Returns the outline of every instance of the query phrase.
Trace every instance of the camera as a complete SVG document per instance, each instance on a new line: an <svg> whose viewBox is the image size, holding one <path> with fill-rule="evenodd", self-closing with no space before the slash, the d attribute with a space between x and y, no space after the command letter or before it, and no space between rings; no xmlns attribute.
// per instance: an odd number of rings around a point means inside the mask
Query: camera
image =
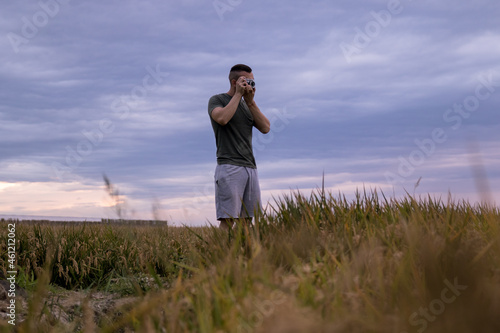
<svg viewBox="0 0 500 333"><path fill-rule="evenodd" d="M246 79L247 84L249 84L254 90L255 86L255 81L252 79Z"/></svg>

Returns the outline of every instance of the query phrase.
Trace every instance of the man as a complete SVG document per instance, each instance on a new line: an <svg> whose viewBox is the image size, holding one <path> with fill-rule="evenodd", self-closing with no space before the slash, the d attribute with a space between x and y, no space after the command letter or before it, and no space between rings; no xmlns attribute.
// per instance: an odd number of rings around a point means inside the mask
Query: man
<svg viewBox="0 0 500 333"><path fill-rule="evenodd" d="M264 134L270 132L270 122L260 110L254 100L255 92L254 76L250 67L241 63L232 67L229 74L230 87L229 92L212 96L208 104L208 110L215 136L217 149L217 165L215 173L215 185L216 213L222 229L231 229L235 221L251 221L255 211L260 209L260 189L256 165L252 147L252 131L254 126Z"/></svg>

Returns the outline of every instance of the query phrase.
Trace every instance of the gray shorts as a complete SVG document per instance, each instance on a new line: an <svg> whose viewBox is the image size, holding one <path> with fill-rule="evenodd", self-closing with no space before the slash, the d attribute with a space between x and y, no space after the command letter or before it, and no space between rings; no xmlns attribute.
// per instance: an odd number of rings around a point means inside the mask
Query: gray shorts
<svg viewBox="0 0 500 333"><path fill-rule="evenodd" d="M254 217L254 212L261 209L261 200L260 189L257 171L256 169L228 164L217 165L215 172L215 188L216 210L217 219L247 217Z"/></svg>

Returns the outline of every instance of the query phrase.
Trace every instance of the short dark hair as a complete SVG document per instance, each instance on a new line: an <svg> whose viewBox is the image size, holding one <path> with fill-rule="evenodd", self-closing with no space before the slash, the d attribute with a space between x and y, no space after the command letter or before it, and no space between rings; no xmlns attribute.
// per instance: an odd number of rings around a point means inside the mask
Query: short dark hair
<svg viewBox="0 0 500 333"><path fill-rule="evenodd" d="M241 72L246 72L251 73L252 71L252 70L249 66L242 64L237 64L232 67L229 74L229 80L238 79L240 71Z"/></svg>

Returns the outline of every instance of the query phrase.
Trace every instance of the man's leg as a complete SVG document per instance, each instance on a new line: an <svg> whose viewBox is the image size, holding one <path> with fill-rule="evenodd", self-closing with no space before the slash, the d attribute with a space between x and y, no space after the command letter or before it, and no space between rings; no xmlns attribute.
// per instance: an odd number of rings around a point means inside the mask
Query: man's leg
<svg viewBox="0 0 500 333"><path fill-rule="evenodd" d="M225 230L230 230L232 229L234 224L234 220L232 219L226 218L222 218L224 219L220 219L220 223L219 228Z"/></svg>
<svg viewBox="0 0 500 333"><path fill-rule="evenodd" d="M248 177L244 167L229 165L218 165L216 169L215 176L216 211L218 220L220 221L219 228L229 230L233 227L235 221L239 220L243 194L244 192Z"/></svg>
<svg viewBox="0 0 500 333"><path fill-rule="evenodd" d="M244 226L250 226L252 222L252 218L240 218L234 219L228 218L224 218L219 220L220 223L219 226L220 229L229 230L233 228L235 223L238 225L239 224L243 225Z"/></svg>
<svg viewBox="0 0 500 333"><path fill-rule="evenodd" d="M241 220L248 225L251 225L252 220L256 213L261 211L261 194L260 187L257 170L250 168L246 168L248 175L248 181L246 185L242 200L242 205L240 213Z"/></svg>

